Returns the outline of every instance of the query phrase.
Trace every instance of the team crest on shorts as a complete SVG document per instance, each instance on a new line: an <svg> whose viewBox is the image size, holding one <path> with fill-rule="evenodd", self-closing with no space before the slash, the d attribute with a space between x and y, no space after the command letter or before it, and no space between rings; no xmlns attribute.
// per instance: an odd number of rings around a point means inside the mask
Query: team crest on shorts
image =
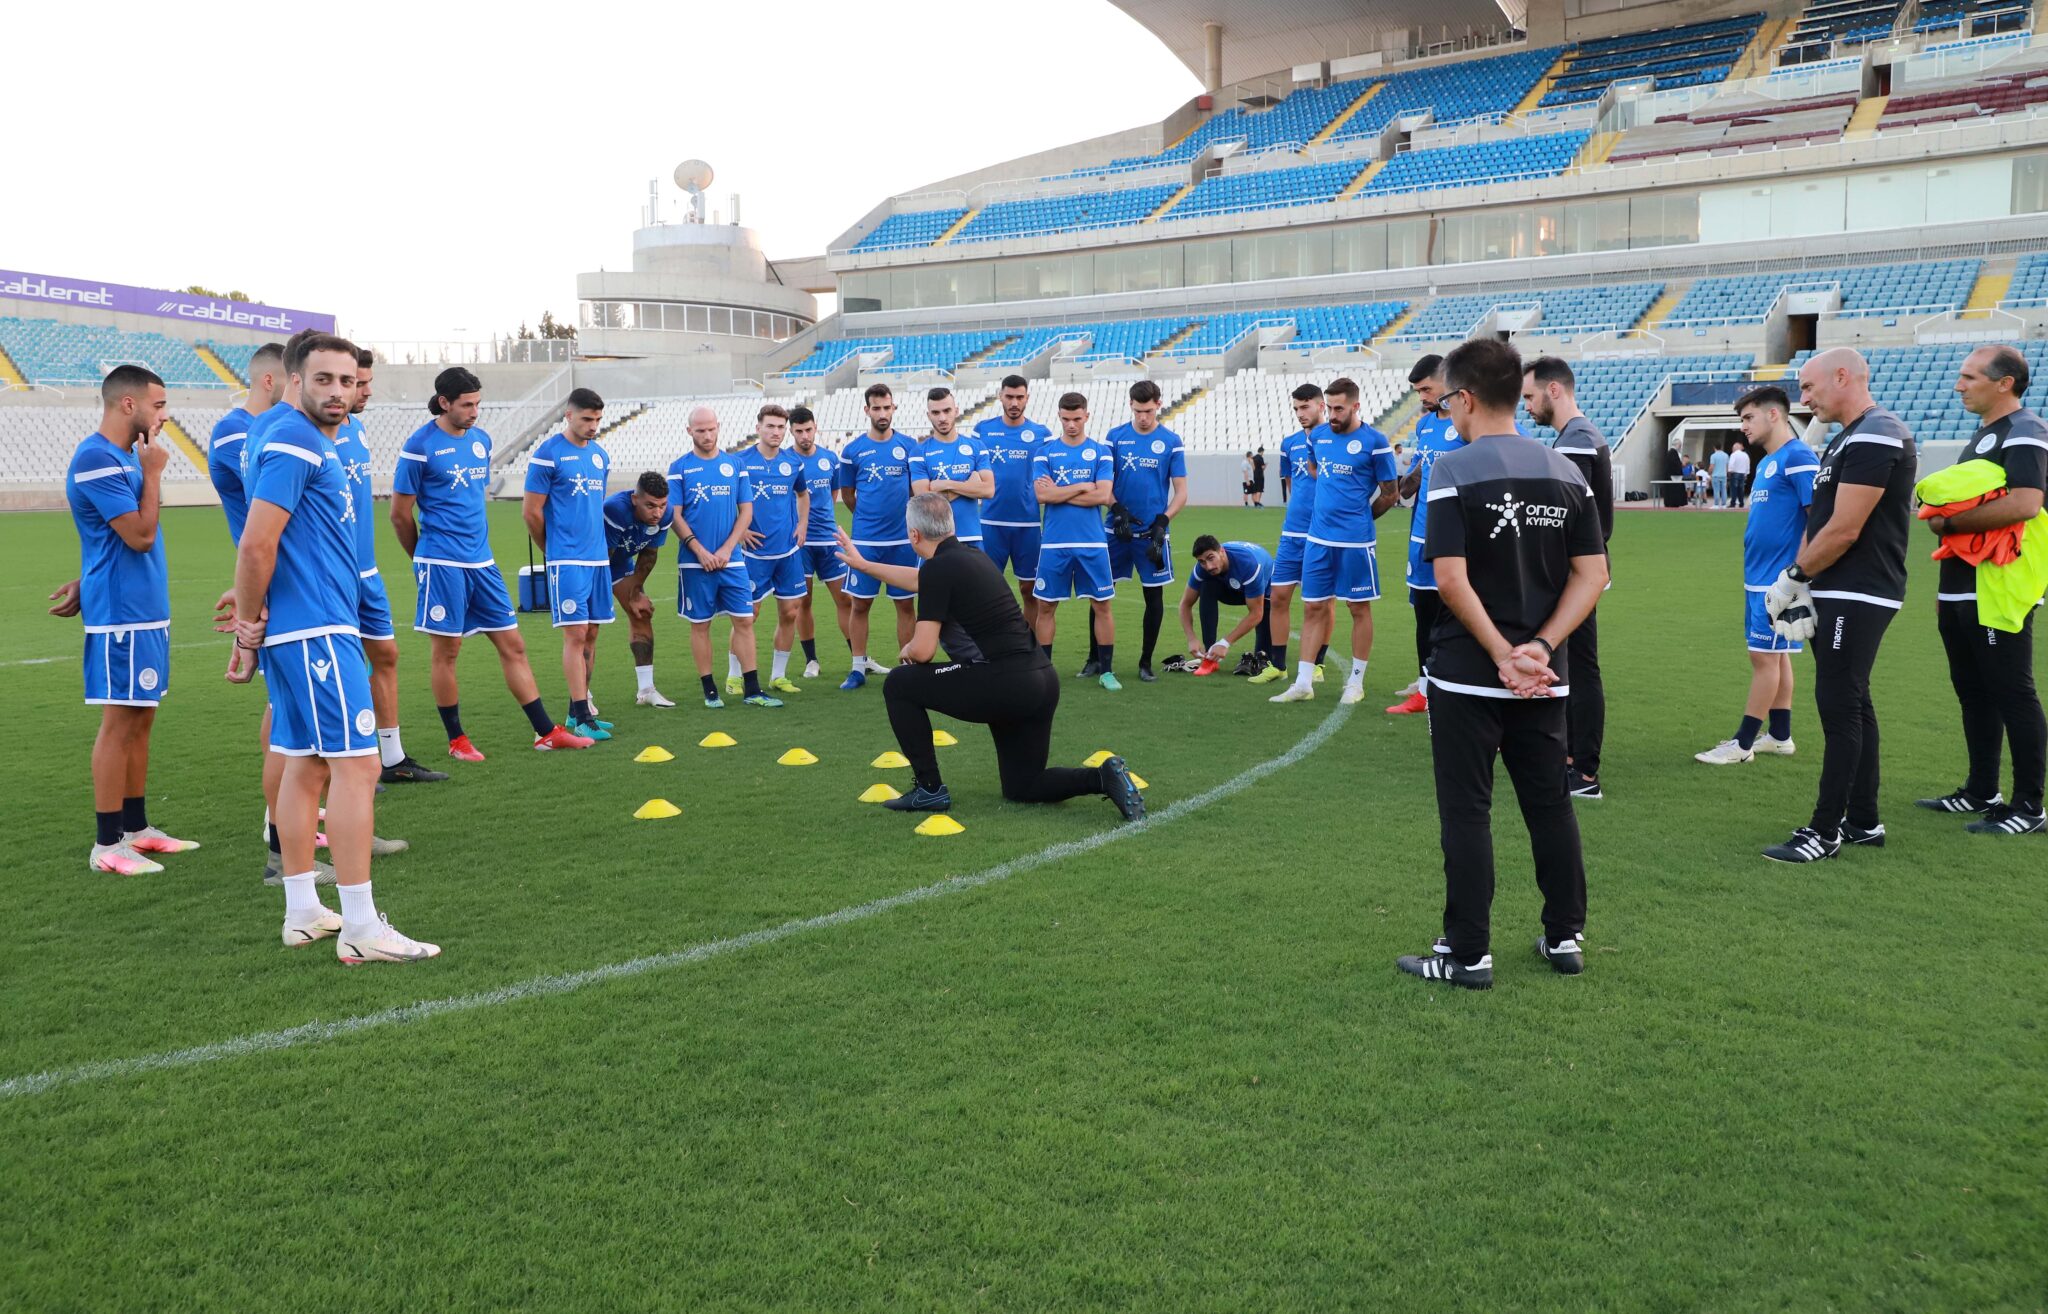
<svg viewBox="0 0 2048 1314"><path fill-rule="evenodd" d="M564 615L574 615L577 610L577 602L573 599L563 599L561 606Z"/></svg>
<svg viewBox="0 0 2048 1314"><path fill-rule="evenodd" d="M436 604L429 609L429 617L434 621L439 622L445 620L446 616L446 610L444 606Z"/></svg>
<svg viewBox="0 0 2048 1314"><path fill-rule="evenodd" d="M153 668L145 668L137 675L137 683L146 692L154 691L159 685L159 673Z"/></svg>
<svg viewBox="0 0 2048 1314"><path fill-rule="evenodd" d="M358 711L354 719L355 728L358 734L365 735L372 733L375 728L375 718L372 710L366 708Z"/></svg>

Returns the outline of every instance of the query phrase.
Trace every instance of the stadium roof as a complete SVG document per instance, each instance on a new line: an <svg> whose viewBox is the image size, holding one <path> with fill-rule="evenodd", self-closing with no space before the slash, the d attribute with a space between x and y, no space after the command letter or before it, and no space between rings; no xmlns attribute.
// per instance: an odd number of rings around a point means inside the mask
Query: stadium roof
<svg viewBox="0 0 2048 1314"><path fill-rule="evenodd" d="M1110 0L1157 37L1199 78L1204 77L1206 61L1204 24L1213 21L1223 25L1223 85L1246 81L1294 66L1383 49L1382 33L1420 31L1424 41L1506 26L1503 8L1496 0L1431 0L1425 5L1413 0Z"/></svg>

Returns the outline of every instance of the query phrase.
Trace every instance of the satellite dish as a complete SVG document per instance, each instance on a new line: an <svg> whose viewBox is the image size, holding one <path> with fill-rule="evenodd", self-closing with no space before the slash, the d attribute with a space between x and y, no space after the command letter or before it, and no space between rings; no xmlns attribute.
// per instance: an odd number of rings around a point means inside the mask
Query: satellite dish
<svg viewBox="0 0 2048 1314"><path fill-rule="evenodd" d="M673 177L675 184L681 189L693 195L700 194L709 187L715 176L712 167L702 159L689 159L675 167Z"/></svg>

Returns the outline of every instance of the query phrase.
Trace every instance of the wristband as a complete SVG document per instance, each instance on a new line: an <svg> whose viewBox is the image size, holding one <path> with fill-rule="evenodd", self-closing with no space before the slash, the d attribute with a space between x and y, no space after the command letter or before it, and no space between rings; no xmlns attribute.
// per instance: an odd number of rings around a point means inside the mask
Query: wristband
<svg viewBox="0 0 2048 1314"><path fill-rule="evenodd" d="M1540 635L1533 635L1531 641L1540 644L1545 648L1547 654L1555 655L1555 646Z"/></svg>
<svg viewBox="0 0 2048 1314"><path fill-rule="evenodd" d="M235 646L240 649L250 651L260 651L260 645L250 645L242 643L238 638L235 642Z"/></svg>
<svg viewBox="0 0 2048 1314"><path fill-rule="evenodd" d="M1812 583L1812 578L1801 569L1795 563L1787 568L1787 577L1796 583L1807 584Z"/></svg>

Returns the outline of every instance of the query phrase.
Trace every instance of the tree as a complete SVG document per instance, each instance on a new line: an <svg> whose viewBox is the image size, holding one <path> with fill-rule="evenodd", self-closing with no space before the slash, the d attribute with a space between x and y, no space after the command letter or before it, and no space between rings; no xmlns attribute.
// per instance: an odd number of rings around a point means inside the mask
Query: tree
<svg viewBox="0 0 2048 1314"><path fill-rule="evenodd" d="M528 327L524 322L522 322L515 336L517 340L534 340L536 335Z"/></svg>
<svg viewBox="0 0 2048 1314"><path fill-rule="evenodd" d="M578 334L573 326L556 321L552 315L551 310L545 310L539 322L540 337L544 339L574 339Z"/></svg>
<svg viewBox="0 0 2048 1314"><path fill-rule="evenodd" d="M224 292L218 292L201 285L194 284L183 289L187 294L216 299L221 299L249 303L253 303L256 299L243 291L235 290Z"/></svg>

